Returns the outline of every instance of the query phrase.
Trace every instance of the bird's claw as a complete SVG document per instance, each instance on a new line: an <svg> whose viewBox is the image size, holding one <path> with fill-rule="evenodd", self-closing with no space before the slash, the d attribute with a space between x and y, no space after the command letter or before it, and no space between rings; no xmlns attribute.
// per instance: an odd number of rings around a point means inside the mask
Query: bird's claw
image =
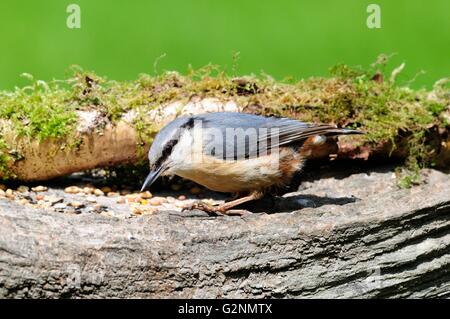
<svg viewBox="0 0 450 319"><path fill-rule="evenodd" d="M228 210L224 209L224 207L220 205L216 206L201 201L197 201L184 207L182 210L183 212L189 210L193 210L195 209L203 211L209 214L210 215L222 215L239 216L243 216L251 214L251 212L244 210Z"/></svg>
<svg viewBox="0 0 450 319"><path fill-rule="evenodd" d="M197 201L193 203L185 206L182 210L183 212L189 210L193 210L195 209L203 211L209 214L221 215L224 213L221 209L220 206L214 206L201 201Z"/></svg>

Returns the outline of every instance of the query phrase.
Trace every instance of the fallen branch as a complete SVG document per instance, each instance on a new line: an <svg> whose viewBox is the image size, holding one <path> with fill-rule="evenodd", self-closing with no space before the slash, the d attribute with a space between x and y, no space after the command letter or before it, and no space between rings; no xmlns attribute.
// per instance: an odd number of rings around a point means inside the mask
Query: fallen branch
<svg viewBox="0 0 450 319"><path fill-rule="evenodd" d="M31 181L46 180L76 172L101 167L108 167L130 163L135 163L146 158L151 139L158 131L146 136L148 142L144 144L133 124L133 112L125 114L122 119L113 124L109 123L104 126L104 120L99 112L93 111L78 112L77 137L80 141L78 147L67 147L64 142L59 139L49 139L42 142L18 137L4 125L4 132L3 139L17 151L21 154L21 159L13 162L9 169L16 178L25 181ZM152 110L145 115L145 122L154 123L154 127L162 127L178 116L223 111L243 111L236 103L231 101L224 103L214 99L204 99L194 103L174 103ZM327 158L331 155L331 159L367 159L374 156L387 157L390 148L386 145L360 147L361 139L357 137L341 137L341 142L337 144L337 140L330 140L312 153L311 159L322 159ZM397 157L404 157L398 149L392 156Z"/></svg>
<svg viewBox="0 0 450 319"><path fill-rule="evenodd" d="M45 180L79 171L130 163L136 163L144 159L154 136L161 127L178 116L216 111L234 111L291 117L308 122L332 123L342 126L356 125L369 133L364 137L341 137L338 143L332 140L313 153L315 158L347 159L394 158L412 157L416 162L421 161L426 164L434 162L443 167L448 167L450 155L450 140L445 124L449 111L448 91L442 86L431 92L415 93L407 89L395 87L392 83L364 82L365 87L359 87L349 78L313 79L302 81L296 84L286 84L254 78L230 79L223 75L215 77L204 75L198 81L173 73L168 73L161 78L142 78L136 83L101 85L100 80L93 76L79 75L71 90L50 89L46 86L43 92L37 86L30 97L25 88L13 93L0 91L0 178L14 178L26 181ZM60 112L64 115L51 120L34 112L41 109L47 113L48 118ZM26 110L17 111L23 104L31 103Z"/></svg>

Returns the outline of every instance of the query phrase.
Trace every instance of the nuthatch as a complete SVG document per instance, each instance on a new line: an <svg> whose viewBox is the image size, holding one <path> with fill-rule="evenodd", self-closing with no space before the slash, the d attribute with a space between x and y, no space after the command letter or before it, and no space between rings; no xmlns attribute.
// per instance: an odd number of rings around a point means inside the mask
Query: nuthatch
<svg viewBox="0 0 450 319"><path fill-rule="evenodd" d="M260 199L270 187L287 185L295 173L301 169L306 159L306 155L315 146L325 143L327 137L348 134L363 134L359 131L339 128L325 124L310 124L287 118L268 117L234 112L216 112L177 118L165 126L155 137L148 155L150 167L150 172L142 187L142 191L149 186L161 175L177 175L195 182L215 191L242 194L246 192L247 196L213 207L199 202L191 206L210 212L226 213L230 208L248 201Z"/></svg>

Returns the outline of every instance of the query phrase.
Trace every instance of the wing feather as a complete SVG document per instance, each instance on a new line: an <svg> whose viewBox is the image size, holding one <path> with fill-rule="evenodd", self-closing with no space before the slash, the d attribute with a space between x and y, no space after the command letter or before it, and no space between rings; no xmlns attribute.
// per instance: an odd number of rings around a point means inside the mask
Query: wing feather
<svg viewBox="0 0 450 319"><path fill-rule="evenodd" d="M358 131L338 128L334 126L326 124L312 124L286 118L282 118L266 117L241 113L224 112L222 113L209 113L202 116L203 128L212 129L210 133L208 130L204 137L204 150L205 154L224 159L235 159L252 158L256 157L260 154L267 154L271 150L283 146L296 144L301 145L307 138L318 135L322 135L329 136L347 134L362 134ZM232 136L226 132L228 128L238 134ZM235 136L243 133L246 136ZM217 135L222 136L219 139Z"/></svg>

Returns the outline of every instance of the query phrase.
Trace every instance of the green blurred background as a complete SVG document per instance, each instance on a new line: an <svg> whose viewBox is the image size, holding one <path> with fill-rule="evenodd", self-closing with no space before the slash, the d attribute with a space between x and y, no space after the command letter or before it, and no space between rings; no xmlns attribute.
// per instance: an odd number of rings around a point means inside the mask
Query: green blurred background
<svg viewBox="0 0 450 319"><path fill-rule="evenodd" d="M391 62L392 68L406 61L406 68L398 79L406 83L423 69L426 73L417 77L412 86L416 88L424 86L429 88L436 80L450 75L450 0L340 0L305 1L295 0L224 0L220 1L194 0L138 0L122 1L100 0L15 0L0 0L0 89L9 89L27 82L19 76L24 72L32 73L36 78L47 80L64 77L70 65L76 64L116 80L135 79L139 73L154 73L154 61L163 54L167 55L158 63L158 70L176 70L185 73L189 64L196 68L212 63L221 65L231 74L234 52L240 52L237 73L242 74L266 72L278 79L291 76L297 79L317 75L328 75L330 67L341 62L353 65L368 66L381 53L396 53ZM367 5L374 2L381 6L382 29L367 29ZM81 6L81 29L68 29L66 8L71 2Z"/></svg>

